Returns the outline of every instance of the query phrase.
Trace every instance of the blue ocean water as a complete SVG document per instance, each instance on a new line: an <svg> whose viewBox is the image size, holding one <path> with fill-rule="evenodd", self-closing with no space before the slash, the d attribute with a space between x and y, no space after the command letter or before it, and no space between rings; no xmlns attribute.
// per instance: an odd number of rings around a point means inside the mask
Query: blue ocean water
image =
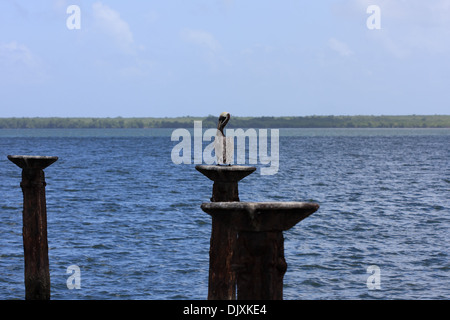
<svg viewBox="0 0 450 320"><path fill-rule="evenodd" d="M24 269L23 264L21 171L5 157L10 154L22 154L58 156L59 160L45 170L47 186L48 235L52 299L203 299L207 298L211 218L199 208L202 202L210 201L212 182L195 170L195 163L176 165L171 161L171 150L178 143L170 140L172 129L122 129L30 130L0 130L0 169L2 180L0 187L0 299L24 299ZM285 256L288 266L284 281L284 298L289 300L312 299L448 299L450 295L450 247L449 243L450 211L450 129L280 129L280 161L278 174L269 176L260 175L260 168L239 183L240 201L311 201L321 204L318 211L285 233ZM77 265L81 271L80 289L67 289L67 267ZM379 268L380 289L369 289L367 268L373 264Z"/></svg>

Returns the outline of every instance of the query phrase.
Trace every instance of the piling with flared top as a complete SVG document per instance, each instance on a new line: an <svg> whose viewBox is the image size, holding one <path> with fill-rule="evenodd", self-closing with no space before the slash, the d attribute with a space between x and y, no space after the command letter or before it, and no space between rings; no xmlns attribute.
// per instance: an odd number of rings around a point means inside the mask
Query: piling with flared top
<svg viewBox="0 0 450 320"><path fill-rule="evenodd" d="M214 220L223 217L227 217L228 227L235 230L237 236L232 257L232 263L236 278L237 300L283 300L283 278L288 266L284 257L284 241L283 232L291 228L296 224L318 210L319 205L315 203L293 202L215 202L201 204L202 210L211 215Z"/></svg>
<svg viewBox="0 0 450 320"><path fill-rule="evenodd" d="M13 156L9 155L8 159L22 169L22 180L20 184L23 194L23 238L25 269L25 300L50 300L50 282L47 233L47 218L45 188L46 184L45 179L44 169L56 161L59 157L37 156Z"/></svg>
<svg viewBox="0 0 450 320"><path fill-rule="evenodd" d="M212 216L212 227L210 245L210 259L208 289L208 300L236 300L236 278L235 271L233 267L233 254L237 239L236 235L236 231L231 224L230 217L226 215ZM239 202L238 182L256 170L256 168L247 166L209 165L197 165L196 169L214 182L213 187L211 202Z"/></svg>

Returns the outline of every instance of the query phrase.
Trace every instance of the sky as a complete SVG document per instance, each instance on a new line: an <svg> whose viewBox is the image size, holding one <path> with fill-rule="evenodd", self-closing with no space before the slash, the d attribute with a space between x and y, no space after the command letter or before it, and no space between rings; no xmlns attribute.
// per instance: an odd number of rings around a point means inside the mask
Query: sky
<svg viewBox="0 0 450 320"><path fill-rule="evenodd" d="M382 115L450 114L450 0L331 0L312 1L290 0L104 0L100 1L60 0L0 0L0 117L165 117L218 115L225 110L236 116Z"/></svg>

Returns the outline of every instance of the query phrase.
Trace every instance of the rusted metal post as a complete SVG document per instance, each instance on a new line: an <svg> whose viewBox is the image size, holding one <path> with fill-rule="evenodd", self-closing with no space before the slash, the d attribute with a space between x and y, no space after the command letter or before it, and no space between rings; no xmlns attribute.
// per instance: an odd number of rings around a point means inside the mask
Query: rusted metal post
<svg viewBox="0 0 450 320"><path fill-rule="evenodd" d="M212 227L210 245L210 258L208 290L208 300L236 300L236 276L232 265L233 259L233 254L237 237L235 229L231 227L230 217L226 215L212 217ZM199 165L195 168L214 182L211 202L234 202L239 201L238 186L238 182L256 170L256 167L240 166Z"/></svg>
<svg viewBox="0 0 450 320"><path fill-rule="evenodd" d="M58 157L35 156L8 156L8 159L14 163L22 169L22 180L20 185L23 193L23 237L25 268L25 300L50 300L50 281L48 251L46 203L45 190L46 183L43 169L57 161Z"/></svg>
<svg viewBox="0 0 450 320"><path fill-rule="evenodd" d="M238 300L283 300L283 278L287 269L287 265L284 256L284 239L281 231L267 232L252 232L240 231L236 247L235 261L237 277Z"/></svg>
<svg viewBox="0 0 450 320"><path fill-rule="evenodd" d="M237 300L283 300L283 279L287 266L284 256L284 242L283 233L308 216L318 210L319 205L314 203L292 202L217 202L213 203L205 203L201 205L202 210L209 214L215 219L226 216L231 227L237 231L237 238L233 260L234 269L236 273L237 295Z"/></svg>

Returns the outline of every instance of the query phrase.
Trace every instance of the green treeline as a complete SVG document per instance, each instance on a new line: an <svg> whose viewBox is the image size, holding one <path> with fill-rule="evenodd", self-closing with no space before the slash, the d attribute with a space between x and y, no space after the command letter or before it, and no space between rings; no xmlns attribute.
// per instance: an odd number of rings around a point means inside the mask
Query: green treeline
<svg viewBox="0 0 450 320"><path fill-rule="evenodd" d="M232 128L450 128L450 115L409 115L405 116L316 116L294 117L232 117L227 127ZM210 115L206 117L192 117L188 116L184 117L168 118L124 118L120 117L112 118L60 118L56 117L42 118L38 117L28 118L0 118L0 129L43 128L192 128L194 120L199 120L203 121L202 126L206 128L216 127L218 117Z"/></svg>

